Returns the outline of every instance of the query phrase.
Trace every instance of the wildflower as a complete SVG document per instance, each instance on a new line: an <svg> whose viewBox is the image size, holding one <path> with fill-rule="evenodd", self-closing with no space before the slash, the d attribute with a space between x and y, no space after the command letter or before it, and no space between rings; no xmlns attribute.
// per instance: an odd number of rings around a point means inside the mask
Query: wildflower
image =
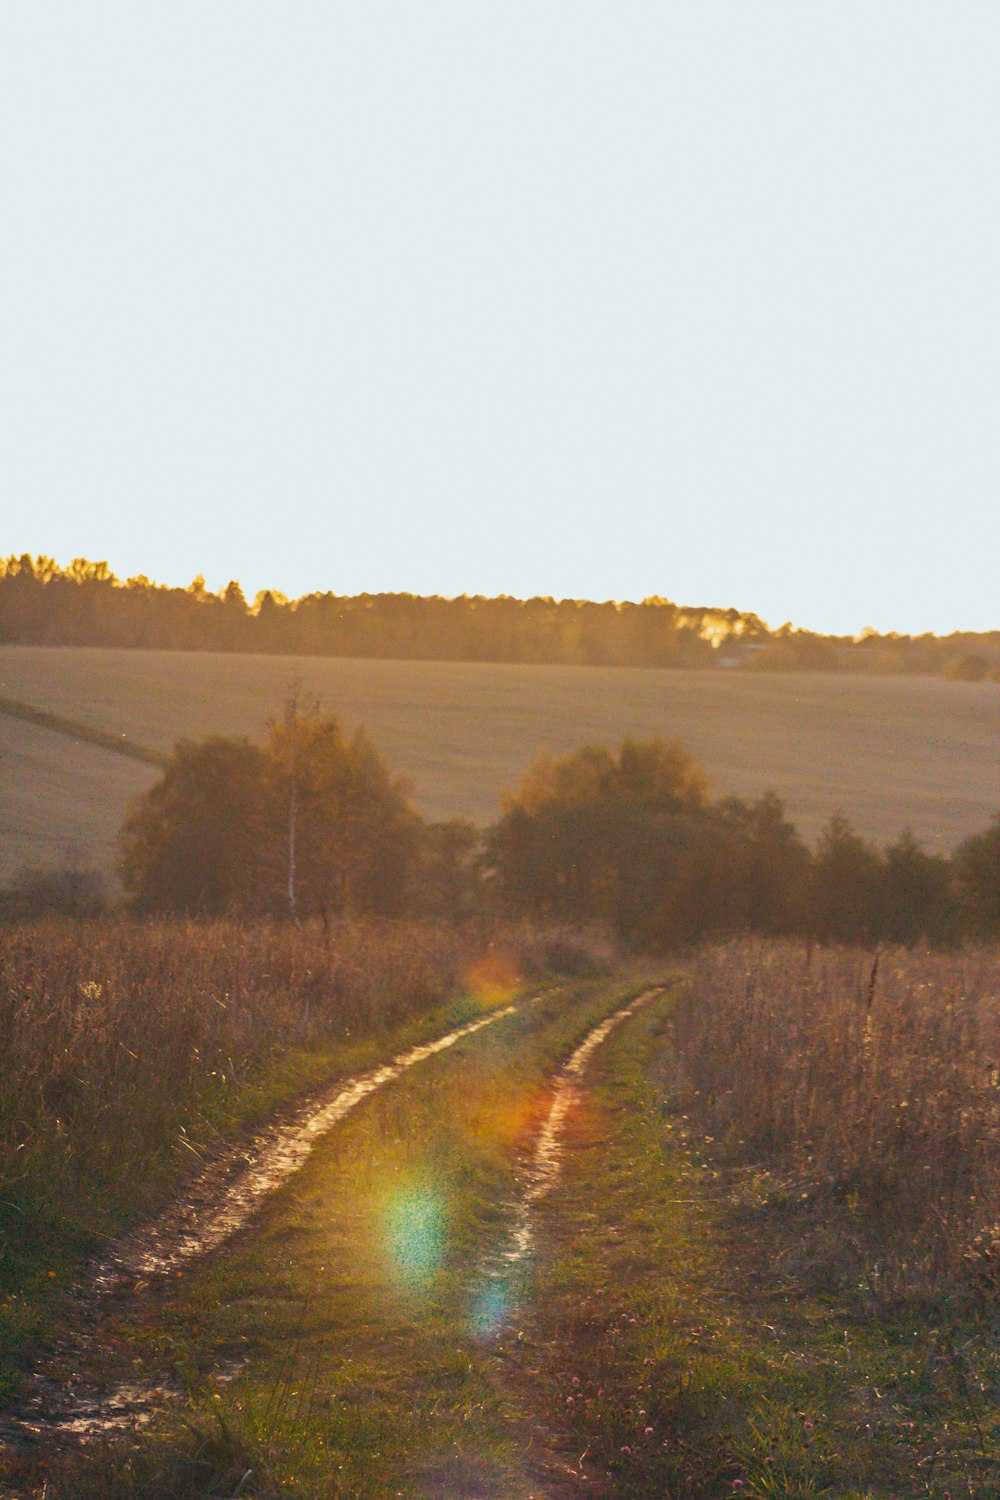
<svg viewBox="0 0 1000 1500"><path fill-rule="evenodd" d="M644 1430L644 1435L649 1437L653 1435L654 1430L651 1426L647 1426Z"/></svg>
<svg viewBox="0 0 1000 1500"><path fill-rule="evenodd" d="M623 1445L619 1451L624 1454L631 1454L631 1447L627 1445Z"/></svg>

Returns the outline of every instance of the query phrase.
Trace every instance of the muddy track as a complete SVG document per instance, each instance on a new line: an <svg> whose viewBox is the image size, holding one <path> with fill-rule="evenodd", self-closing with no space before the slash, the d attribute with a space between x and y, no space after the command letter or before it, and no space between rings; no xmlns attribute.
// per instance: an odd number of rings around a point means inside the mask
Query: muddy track
<svg viewBox="0 0 1000 1500"><path fill-rule="evenodd" d="M525 1260L532 1247L534 1211L537 1205L554 1187L561 1171L566 1123L572 1111L580 1104L582 1095L581 1082L587 1063L613 1029L642 1006L664 992L660 987L643 993L593 1027L556 1075L549 1112L537 1140L532 1158L522 1173L522 1190L515 1206L510 1242L486 1266L486 1274L499 1278Z"/></svg>
<svg viewBox="0 0 1000 1500"><path fill-rule="evenodd" d="M113 1304L131 1303L151 1286L215 1250L244 1227L263 1202L304 1165L316 1144L360 1102L414 1066L517 1011L512 1003L398 1055L388 1063L331 1087L302 1105L288 1122L267 1128L251 1140L225 1152L192 1183L184 1195L153 1220L119 1240L94 1263L73 1294L73 1332L36 1365L30 1393L19 1409L0 1417L0 1444L22 1437L82 1439L133 1427L147 1421L175 1391L166 1386L121 1385L111 1394L98 1395L82 1372L100 1363L102 1321Z"/></svg>
<svg viewBox="0 0 1000 1500"><path fill-rule="evenodd" d="M77 1330L36 1372L32 1393L21 1411L0 1422L0 1441L81 1442L134 1430L183 1399L183 1391L167 1383L123 1383L111 1391L100 1389L101 1322L112 1306L124 1307L156 1281L174 1274L193 1259L211 1253L244 1226L261 1203L304 1164L314 1146L358 1103L411 1067L516 1011L511 1005L413 1049L309 1102L290 1122L262 1133L249 1145L230 1152L197 1180L186 1196L155 1221L118 1242L95 1266L75 1297L80 1316ZM567 1122L582 1100L582 1079L587 1063L614 1028L663 991L657 987L639 995L594 1026L554 1075L549 1109L532 1152L521 1170L519 1192L509 1204L509 1231L472 1278L482 1312L479 1333L489 1340L502 1334L515 1310L522 1314L530 1294L527 1278L533 1245L537 1206L555 1187L561 1171ZM553 1480L561 1466L552 1454L539 1468ZM227 1380L233 1372L218 1370L215 1379ZM78 1379L64 1377L68 1368L81 1373Z"/></svg>
<svg viewBox="0 0 1000 1500"><path fill-rule="evenodd" d="M619 1024L667 991L659 985L644 992L593 1027L556 1076L548 1115L537 1139L533 1154L522 1175L522 1186L508 1243L484 1264L483 1270L489 1290L481 1304L494 1313L493 1327L480 1327L496 1344L503 1381L511 1381L531 1409L535 1405L534 1350L539 1336L533 1325L528 1270L533 1251L539 1206L557 1184L563 1165L569 1125L584 1099L583 1075L592 1056ZM525 1456L525 1478L538 1500L568 1500L586 1494L594 1500L610 1500L620 1492L614 1483L582 1469L582 1455L571 1450L537 1411L531 1421ZM519 1330L516 1342L503 1344L503 1337L511 1331L515 1314Z"/></svg>
<svg viewBox="0 0 1000 1500"><path fill-rule="evenodd" d="M395 1057L392 1061L344 1083L302 1107L288 1124L262 1132L248 1147L239 1149L199 1178L186 1195L151 1224L117 1242L108 1255L92 1269L90 1284L94 1293L111 1292L178 1271L188 1262L212 1251L243 1227L262 1202L303 1166L316 1144L363 1099L402 1075L405 1071L516 1011L516 1005L509 1005Z"/></svg>

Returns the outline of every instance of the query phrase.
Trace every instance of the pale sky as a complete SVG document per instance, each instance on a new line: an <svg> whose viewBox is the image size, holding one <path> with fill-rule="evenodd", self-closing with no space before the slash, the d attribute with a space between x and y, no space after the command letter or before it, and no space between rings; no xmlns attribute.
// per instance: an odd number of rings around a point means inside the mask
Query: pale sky
<svg viewBox="0 0 1000 1500"><path fill-rule="evenodd" d="M1000 628L995 571L1000 549L1000 8L995 0L752 0L603 0L353 0L0 1L0 551L105 558L118 573L278 588L643 598L738 607L823 630Z"/></svg>

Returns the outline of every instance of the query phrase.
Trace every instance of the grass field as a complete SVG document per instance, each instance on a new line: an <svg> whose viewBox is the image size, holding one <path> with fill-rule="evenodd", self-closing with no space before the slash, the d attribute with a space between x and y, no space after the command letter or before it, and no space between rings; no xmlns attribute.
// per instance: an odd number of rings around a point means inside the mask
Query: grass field
<svg viewBox="0 0 1000 1500"><path fill-rule="evenodd" d="M843 1079L853 1080L846 1144L881 1137L889 1170L926 1165L975 1110L985 1166L996 1167L995 1103L983 1096L982 1056L994 1056L997 998L995 953L935 959L889 952L873 987L870 954L731 943L693 955L687 974L577 976L521 997L495 1024L405 1074L349 1115L224 1249L109 1304L84 1361L57 1343L49 1368L106 1393L137 1387L160 1397L151 1427L133 1431L126 1420L102 1442L0 1442L0 1493L50 1500L198 1500L238 1494L264 1500L424 1500L460 1496L499 1500L714 1500L736 1493L762 1500L951 1500L1000 1494L1000 1358L993 1282L972 1264L928 1290L921 1269L897 1260L894 1286L875 1275L894 1238L858 1186L857 1202L816 1190L833 1168ZM785 1133L752 1134L760 1114L753 1091L733 1095L731 1031L752 999L774 989L775 1024L745 1049L754 1080L797 1003L830 1012L829 1032L809 1023L789 1038L806 1105ZM524 1256L509 1255L537 1148L552 1124L562 1065L603 1020L640 994L644 996L592 1052L558 1128L561 1166L532 1208ZM890 1105L926 1083L945 1056L914 1138L898 1132ZM860 1276L841 1226L846 1212L873 1258ZM975 1020L984 1043L974 1068L954 1073ZM817 1244L837 1239L839 1275L818 1274ZM924 1193L941 1210L946 1176L935 1169ZM752 1184L784 1172L782 1194L749 1193ZM699 1012L715 1005L721 1026L715 1046ZM974 1227L956 1200L949 1234ZM860 1009L867 1027L845 1025Z"/></svg>
<svg viewBox="0 0 1000 1500"><path fill-rule="evenodd" d="M506 1003L521 986L521 971L537 978L568 955L574 964L604 963L603 954L567 943L563 933L510 926L460 932L443 924L342 921L327 928L231 923L31 922L7 929L0 953L0 1203L0 1406L15 1376L18 1349L39 1330L45 1305L77 1276L87 1255L170 1195L226 1139L271 1120L274 1110L409 1043L477 1018Z"/></svg>
<svg viewBox="0 0 1000 1500"><path fill-rule="evenodd" d="M926 678L859 679L818 674L764 675L636 669L387 661L3 646L0 650L0 695L152 749L169 752L176 738L221 733L257 735L296 681L350 727L362 722L394 769L414 780L416 803L431 818L465 815L485 824L497 815L500 796L544 746L559 752L589 741L615 742L625 734L679 736L708 770L714 790L752 796L776 788L807 837L838 807L877 842L891 841L907 823L933 850L948 852L962 837L983 827L1000 799L1000 769L996 750L1000 691L995 684L969 684ZM11 876L22 863L61 864L69 851L108 870L127 802L155 780L156 768L0 712L0 878Z"/></svg>

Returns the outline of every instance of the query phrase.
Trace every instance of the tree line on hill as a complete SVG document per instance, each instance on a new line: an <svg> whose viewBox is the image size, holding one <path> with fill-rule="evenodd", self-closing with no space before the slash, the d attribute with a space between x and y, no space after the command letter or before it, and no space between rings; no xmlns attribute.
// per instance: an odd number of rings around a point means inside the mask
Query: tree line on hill
<svg viewBox="0 0 1000 1500"><path fill-rule="evenodd" d="M617 750L592 745L558 758L543 753L504 802L500 819L483 834L466 820L429 824L415 811L407 783L393 776L362 730L347 736L336 719L292 698L262 743L222 736L178 743L159 781L132 809L121 834L120 876L134 911L191 916L234 914L299 919L340 915L433 916L451 920L502 913L531 920L602 925L631 948L662 952L717 934L801 935L821 941L952 944L1000 938L1000 813L985 831L965 840L950 858L928 853L909 832L880 852L837 814L809 850L772 792L752 802L733 797L711 801L703 773L677 741L625 739ZM58 886L37 887L38 904L58 904Z"/></svg>
<svg viewBox="0 0 1000 1500"><path fill-rule="evenodd" d="M261 591L250 605L236 581L216 595L198 578L187 588L165 587L142 577L119 581L104 563L77 559L64 568L50 558L25 556L0 559L0 642L385 658L702 668L721 665L749 671L839 671L944 675L965 680L1000 679L1000 631L911 636L865 632L860 639L826 636L787 625L771 631L756 615L731 609L679 606L661 597L628 604L571 600L462 597L454 599L397 594L342 596L326 591L291 600L273 591Z"/></svg>

